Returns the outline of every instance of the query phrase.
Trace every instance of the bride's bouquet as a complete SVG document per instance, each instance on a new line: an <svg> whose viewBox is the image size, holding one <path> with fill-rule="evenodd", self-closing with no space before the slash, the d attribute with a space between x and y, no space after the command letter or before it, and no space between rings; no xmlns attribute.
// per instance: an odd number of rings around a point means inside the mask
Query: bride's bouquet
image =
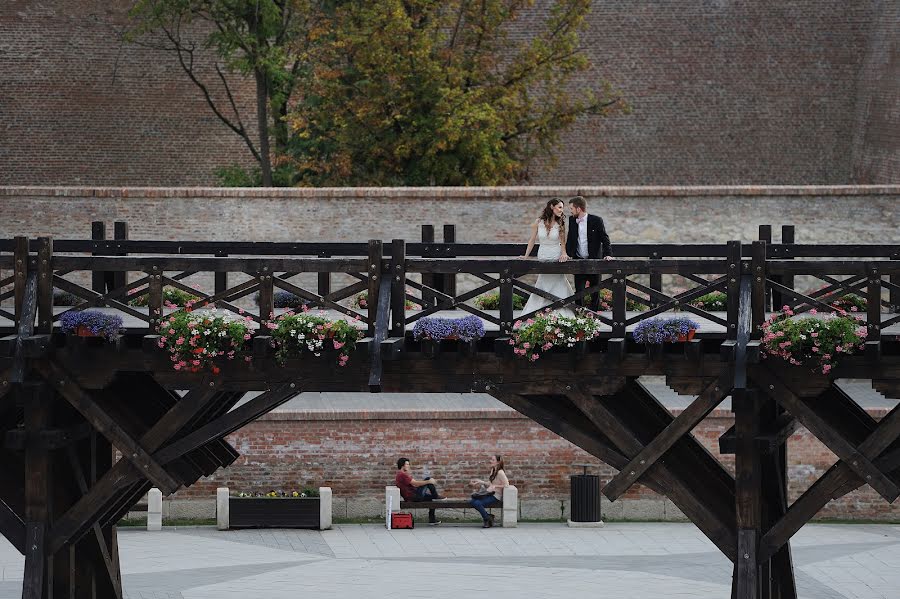
<svg viewBox="0 0 900 599"><path fill-rule="evenodd" d="M533 362L539 359L541 354L555 347L574 347L576 343L593 339L599 335L602 323L589 312L582 316L568 317L559 315L553 312L544 312L534 318L523 321L517 321L514 325L513 336L509 343L513 346L514 354L528 359Z"/></svg>

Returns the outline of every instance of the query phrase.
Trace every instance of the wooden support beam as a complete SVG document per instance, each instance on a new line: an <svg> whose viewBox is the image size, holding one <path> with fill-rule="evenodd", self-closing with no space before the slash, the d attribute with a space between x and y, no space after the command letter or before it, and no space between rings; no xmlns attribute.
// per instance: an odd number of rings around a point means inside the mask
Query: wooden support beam
<svg viewBox="0 0 900 599"><path fill-rule="evenodd" d="M110 501L130 485L144 476L144 471L128 460L122 459L103 475L80 500L56 521L50 533L50 550L56 552L65 544L77 539L79 533L88 529L106 509ZM201 387L188 393L147 432L140 438L140 444L150 451L155 451L164 445L200 412L219 392L216 387L204 383Z"/></svg>
<svg viewBox="0 0 900 599"><path fill-rule="evenodd" d="M740 241L731 240L727 244L727 324L726 338L729 340L737 339L737 328L740 288L740 281L742 274L742 249Z"/></svg>
<svg viewBox="0 0 900 599"><path fill-rule="evenodd" d="M153 458L144 446L125 431L117 421L112 418L86 393L78 385L69 375L53 362L43 361L35 367L55 390L73 406L91 425L108 439L122 452L123 458L130 461L166 494L172 493L180 487L179 483L166 472L165 468Z"/></svg>
<svg viewBox="0 0 900 599"><path fill-rule="evenodd" d="M618 498L643 476L645 472L659 460L675 443L700 423L730 392L730 386L727 380L731 375L728 373L720 379L709 384L706 389L661 432L649 443L642 448L609 482L602 491L611 502Z"/></svg>
<svg viewBox="0 0 900 599"><path fill-rule="evenodd" d="M764 454L774 452L799 428L800 424L794 417L786 413L781 415L773 422L771 428L765 425L756 439L756 448ZM735 454L735 427L733 426L719 437L719 454Z"/></svg>
<svg viewBox="0 0 900 599"><path fill-rule="evenodd" d="M23 289L22 305L18 313L18 320L16 348L10 375L10 382L21 383L25 382L26 368L26 359L23 347L24 339L32 336L34 331L34 321L37 309L37 271L30 271L27 276Z"/></svg>
<svg viewBox="0 0 900 599"><path fill-rule="evenodd" d="M842 459L831 468L790 505L786 513L763 537L761 541L760 559L767 559L783 546L796 532L833 498L837 498L869 481L861 476ZM871 460L876 460L875 465L880 471L892 472L900 466L900 454L892 462L877 458L900 437L900 405L896 405L879 423L877 427L858 447L859 454Z"/></svg>
<svg viewBox="0 0 900 599"><path fill-rule="evenodd" d="M194 431L154 453L154 458L158 460L161 464L165 464L209 442L223 437L233 432L292 398L301 391L295 383L286 383L277 386Z"/></svg>
<svg viewBox="0 0 900 599"><path fill-rule="evenodd" d="M382 342L387 339L390 323L391 291L391 284L390 277L385 276L380 280L378 292L374 295L370 293L369 298L377 297L377 306L370 301L369 306L370 315L375 314L371 321L374 327L373 341L368 384L371 392L380 392L383 370Z"/></svg>
<svg viewBox="0 0 900 599"><path fill-rule="evenodd" d="M668 496L704 533L733 562L735 557L736 538L729 524L718 517L718 512L711 510L704 500L708 490L686 484L674 474L666 464L657 460L646 474L668 488ZM635 456L643 449L643 445L633 432L591 395L574 388L567 395L572 403L606 436L626 455Z"/></svg>
<svg viewBox="0 0 900 599"><path fill-rule="evenodd" d="M754 370L753 378L767 387L768 393L782 405L859 476L889 502L893 502L900 494L900 488L887 476L875 467L871 460L845 438L816 410L798 397L787 387L765 366Z"/></svg>
<svg viewBox="0 0 900 599"><path fill-rule="evenodd" d="M867 332L867 342L878 341L881 339L881 299L882 291L881 276L878 265L874 263L871 263L866 266L866 271L868 284L867 289L867 316L866 320Z"/></svg>
<svg viewBox="0 0 900 599"><path fill-rule="evenodd" d="M48 586L47 556L51 554L47 551L45 534L50 516L51 483L50 456L48 449L30 443L25 450L25 519L26 531L25 554L25 570L23 586L23 598L43 599ZM39 431L49 426L53 419L53 397L47 386L37 382L30 382L20 387L19 392L22 398L25 411L24 418L25 429L28 434L36 437Z"/></svg>
<svg viewBox="0 0 900 599"><path fill-rule="evenodd" d="M4 536L13 546L17 550L24 555L25 551L26 525L20 514L19 514L0 497L0 535Z"/></svg>
<svg viewBox="0 0 900 599"><path fill-rule="evenodd" d="M759 328L765 320L766 308L771 287L767 285L766 252L766 241L755 241L752 245L751 270L752 282L752 318L751 339L760 339L762 334Z"/></svg>

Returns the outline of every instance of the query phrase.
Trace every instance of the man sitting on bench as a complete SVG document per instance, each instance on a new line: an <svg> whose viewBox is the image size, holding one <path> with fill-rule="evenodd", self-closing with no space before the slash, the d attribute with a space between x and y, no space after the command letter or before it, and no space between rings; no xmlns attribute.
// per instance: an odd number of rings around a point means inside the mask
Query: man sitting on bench
<svg viewBox="0 0 900 599"><path fill-rule="evenodd" d="M444 498L438 494L435 485L437 481L433 478L429 477L424 480L417 480L412 477L411 472L411 467L409 459L401 457L397 461L397 465L398 471L395 478L395 483L398 488L403 499L407 501L431 501ZM428 515L430 525L437 525L442 523L436 519L435 509L429 509Z"/></svg>

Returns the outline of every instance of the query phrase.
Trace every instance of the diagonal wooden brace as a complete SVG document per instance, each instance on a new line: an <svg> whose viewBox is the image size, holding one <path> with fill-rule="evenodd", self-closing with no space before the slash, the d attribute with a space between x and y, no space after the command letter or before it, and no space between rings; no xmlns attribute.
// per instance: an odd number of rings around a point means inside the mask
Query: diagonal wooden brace
<svg viewBox="0 0 900 599"><path fill-rule="evenodd" d="M65 371L52 362L43 361L35 365L36 369L62 397L66 399L97 430L120 450L124 458L132 462L150 480L167 495L174 492L181 486L150 453L141 443L130 435L87 394L78 385Z"/></svg>
<svg viewBox="0 0 900 599"><path fill-rule="evenodd" d="M810 519L823 507L833 499L841 496L868 482L842 460L834 465L791 505L787 512L762 538L760 544L760 559L765 560L773 555ZM900 467L900 456L895 452L882 456L883 452L895 442L900 434L900 405L896 405L879 423L874 431L859 445L858 452L871 460L875 460L875 465L888 473Z"/></svg>
<svg viewBox="0 0 900 599"><path fill-rule="evenodd" d="M669 488L668 496L704 533L730 560L734 562L737 541L732 522L722 521L705 503L701 497L705 490L686 483L675 474L664 463L657 461L651 466L646 475L655 479L661 484ZM636 455L644 448L639 439L629 430L620 423L616 417L591 395L579 389L574 389L566 394L571 402L596 426L616 444L621 451L627 455Z"/></svg>
<svg viewBox="0 0 900 599"><path fill-rule="evenodd" d="M107 503L129 485L143 476L143 471L127 460L120 460L98 480L82 498L57 520L50 532L49 544L52 552L56 552L83 528L85 522L94 523L98 513L103 511ZM206 407L207 403L219 393L218 389L204 384L199 389L192 391L178 401L140 440L142 446L154 452L176 434L202 410Z"/></svg>
<svg viewBox="0 0 900 599"><path fill-rule="evenodd" d="M770 395L790 412L809 430L833 452L852 470L874 489L891 504L900 494L900 488L883 472L877 468L863 452L848 441L821 416L804 402L781 382L778 377L767 368L754 369L753 378L766 388Z"/></svg>
<svg viewBox="0 0 900 599"><path fill-rule="evenodd" d="M607 484L602 491L610 501L615 501L644 475L679 439L692 430L730 393L731 387L728 381L733 377L729 371L718 380L709 384L695 400L649 443L640 450Z"/></svg>

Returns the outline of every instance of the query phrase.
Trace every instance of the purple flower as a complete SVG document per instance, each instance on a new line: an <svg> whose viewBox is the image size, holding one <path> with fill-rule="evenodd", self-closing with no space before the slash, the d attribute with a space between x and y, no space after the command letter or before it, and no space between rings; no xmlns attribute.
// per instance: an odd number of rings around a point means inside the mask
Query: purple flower
<svg viewBox="0 0 900 599"><path fill-rule="evenodd" d="M426 338L436 340L446 339L454 337L464 341L476 340L484 336L484 328L482 320L475 316L470 316L457 319L435 318L424 317L418 320L415 324L413 330L414 339Z"/></svg>
<svg viewBox="0 0 900 599"><path fill-rule="evenodd" d="M84 327L91 331L93 335L101 335L109 339L113 339L118 336L123 325L123 319L119 316L94 310L76 311L70 310L61 314L60 319L61 329L66 332L73 332L80 327Z"/></svg>
<svg viewBox="0 0 900 599"><path fill-rule="evenodd" d="M681 316L677 316L664 319L660 318L649 319L641 321L635 328L632 334L635 341L639 343L653 344L657 344L676 341L679 335L687 335L690 330L699 328L699 324L687 317Z"/></svg>

